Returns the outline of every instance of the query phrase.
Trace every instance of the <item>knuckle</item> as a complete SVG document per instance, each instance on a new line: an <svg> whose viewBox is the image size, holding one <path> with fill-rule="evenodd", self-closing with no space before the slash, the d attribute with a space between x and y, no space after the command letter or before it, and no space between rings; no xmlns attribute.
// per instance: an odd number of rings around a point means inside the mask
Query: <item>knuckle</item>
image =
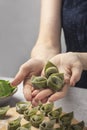
<svg viewBox="0 0 87 130"><path fill-rule="evenodd" d="M25 71L25 66L26 65L22 64L19 69L23 71L24 69Z"/></svg>

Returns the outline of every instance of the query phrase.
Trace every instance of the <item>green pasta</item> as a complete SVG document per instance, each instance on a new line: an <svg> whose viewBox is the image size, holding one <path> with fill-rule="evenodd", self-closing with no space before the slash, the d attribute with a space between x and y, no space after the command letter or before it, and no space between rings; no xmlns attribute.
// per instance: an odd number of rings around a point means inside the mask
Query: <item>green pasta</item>
<svg viewBox="0 0 87 130"><path fill-rule="evenodd" d="M8 125L8 130L15 130L22 125L20 124L21 118L20 117L16 119L9 122Z"/></svg>
<svg viewBox="0 0 87 130"><path fill-rule="evenodd" d="M19 114L23 114L24 112L24 111L28 110L31 104L30 102L18 102L16 105L16 110Z"/></svg>
<svg viewBox="0 0 87 130"><path fill-rule="evenodd" d="M33 115L30 120L32 125L33 126L39 128L39 126L42 122L44 119L44 115L42 114L36 114L38 115Z"/></svg>
<svg viewBox="0 0 87 130"><path fill-rule="evenodd" d="M30 118L37 113L38 109L37 107L30 109L25 111L24 114L24 118L28 121L30 121Z"/></svg>
<svg viewBox="0 0 87 130"><path fill-rule="evenodd" d="M49 121L45 122L47 121L45 121L41 123L39 127L40 129L41 130L53 130L54 125L55 121L53 120Z"/></svg>
<svg viewBox="0 0 87 130"><path fill-rule="evenodd" d="M60 119L60 125L62 126L66 126L64 127L69 126L70 126L73 118L73 112L69 112L71 113L67 113L61 116Z"/></svg>
<svg viewBox="0 0 87 130"><path fill-rule="evenodd" d="M45 116L47 116L47 114L51 111L52 111L54 105L52 101L51 103L48 103L41 106L40 110L43 114L44 113Z"/></svg>
<svg viewBox="0 0 87 130"><path fill-rule="evenodd" d="M48 116L50 120L56 120L56 122L59 122L60 115L62 114L62 108L60 108L62 107L58 108L48 113Z"/></svg>
<svg viewBox="0 0 87 130"><path fill-rule="evenodd" d="M8 106L0 107L0 119L3 119L5 116L10 107L9 104Z"/></svg>
<svg viewBox="0 0 87 130"><path fill-rule="evenodd" d="M48 61L46 65L45 66L44 73L45 71L45 76L48 78L51 74L56 73L58 73L59 72L57 68L54 64L49 61Z"/></svg>
<svg viewBox="0 0 87 130"><path fill-rule="evenodd" d="M59 91L62 89L64 83L62 79L58 76L56 75L58 74L53 74L50 76L49 77L47 81L47 85L50 89L54 91L54 92Z"/></svg>
<svg viewBox="0 0 87 130"><path fill-rule="evenodd" d="M49 61L48 61L46 65L45 64L45 69L44 70L45 76L44 77L42 76L32 76L31 81L32 84L35 89L42 89L49 88L53 91L55 91L53 92L59 91L63 88L64 82L64 74L63 73L59 73L58 69L57 68L54 64Z"/></svg>
<svg viewBox="0 0 87 130"><path fill-rule="evenodd" d="M23 125L22 126L17 128L16 130L31 130L31 123L30 122Z"/></svg>
<svg viewBox="0 0 87 130"><path fill-rule="evenodd" d="M31 78L31 82L34 88L39 89L46 88L47 86L47 79L44 77L38 76L34 76Z"/></svg>
<svg viewBox="0 0 87 130"><path fill-rule="evenodd" d="M23 111L23 115L22 115L16 119L9 122L8 125L7 130L32 130L34 126L37 130L37 128L40 130L84 130L85 125L84 121L78 122L80 123L73 124L74 114L75 113L71 112L63 114L62 109L62 107L56 108L55 109L54 104L53 102L49 102L45 104L43 104L40 102L39 101L39 106L35 107L33 107L32 103L31 105L26 111L26 109ZM21 124L21 120L23 117L26 121L27 119L27 123L23 125ZM22 105L29 103L27 102L20 102L16 104L24 104ZM6 107L9 108L9 106ZM30 106L30 101L29 104ZM27 107L23 107L25 108Z"/></svg>

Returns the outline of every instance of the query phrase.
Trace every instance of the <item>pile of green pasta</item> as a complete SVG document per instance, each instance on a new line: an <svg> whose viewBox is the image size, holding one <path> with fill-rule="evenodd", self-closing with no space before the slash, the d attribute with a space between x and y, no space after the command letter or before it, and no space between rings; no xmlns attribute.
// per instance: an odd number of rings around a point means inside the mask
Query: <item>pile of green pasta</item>
<svg viewBox="0 0 87 130"><path fill-rule="evenodd" d="M46 75L42 76L32 76L31 81L32 84L35 89L42 89L49 88L53 91L55 91L53 92L59 91L63 88L64 80L64 74L63 73L59 73L57 66L56 67L53 63L52 64L49 60L45 66L44 73Z"/></svg>
<svg viewBox="0 0 87 130"><path fill-rule="evenodd" d="M73 112L67 113L64 114L62 111L62 107L56 108L55 108L53 103L51 103L53 102L44 104L40 103L37 107L33 107L31 103L29 102L18 102L16 105L16 113L17 111L20 115L20 117L18 117L14 120L13 120L8 123L7 130L32 130L34 127L39 129L40 130L83 130L84 128L84 121L82 121L76 124L73 124L74 115ZM7 110L8 110L8 107L4 107L0 108L0 118L1 116L4 120L4 116L5 117L7 116L5 115ZM27 122L26 124L22 125L21 124L21 119L24 118ZM5 110L6 108L6 112ZM2 113L4 114L1 114Z"/></svg>

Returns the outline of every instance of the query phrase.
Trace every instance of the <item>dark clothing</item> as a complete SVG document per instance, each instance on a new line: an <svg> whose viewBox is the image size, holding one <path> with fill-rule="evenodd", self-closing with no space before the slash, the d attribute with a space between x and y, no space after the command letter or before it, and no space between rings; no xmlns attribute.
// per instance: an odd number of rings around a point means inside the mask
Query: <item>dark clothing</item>
<svg viewBox="0 0 87 130"><path fill-rule="evenodd" d="M87 0L63 0L62 7L62 25L64 32L65 39L67 52L71 51L72 52L87 52ZM84 71L82 74L81 80L76 84L77 87L86 88L87 88L87 71Z"/></svg>

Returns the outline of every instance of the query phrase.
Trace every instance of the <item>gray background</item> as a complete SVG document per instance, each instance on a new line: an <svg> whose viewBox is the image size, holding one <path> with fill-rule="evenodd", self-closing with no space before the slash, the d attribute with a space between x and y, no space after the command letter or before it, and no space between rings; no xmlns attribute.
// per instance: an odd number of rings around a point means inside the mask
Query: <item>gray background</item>
<svg viewBox="0 0 87 130"><path fill-rule="evenodd" d="M40 9L40 0L0 0L0 76L10 77L14 77L20 66L22 64L26 61L27 61L30 55L31 50L35 43L37 39L39 27ZM64 39L62 35L62 41L63 51L64 53L65 49Z"/></svg>

